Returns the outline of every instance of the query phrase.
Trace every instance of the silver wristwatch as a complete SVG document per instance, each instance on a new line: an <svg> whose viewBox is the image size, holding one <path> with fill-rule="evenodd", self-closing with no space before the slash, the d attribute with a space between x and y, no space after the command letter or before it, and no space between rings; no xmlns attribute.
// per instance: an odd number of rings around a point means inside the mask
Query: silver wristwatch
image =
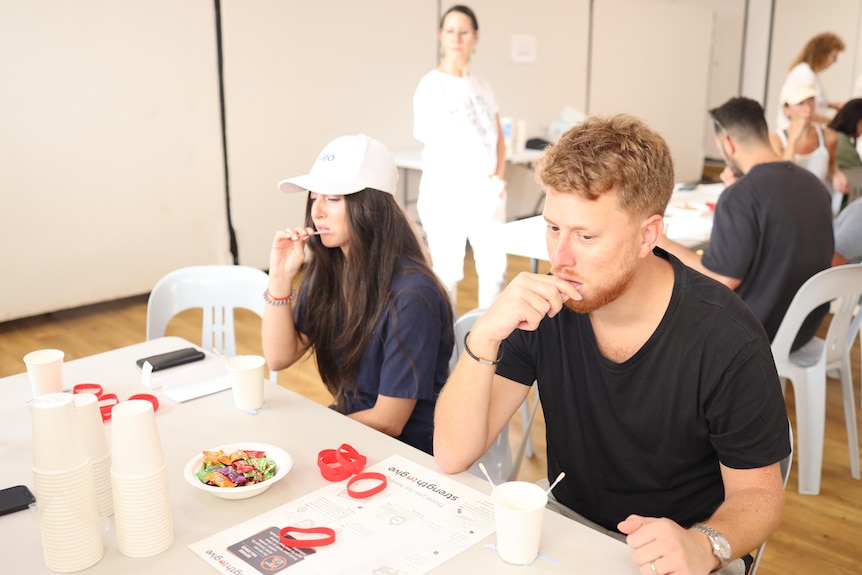
<svg viewBox="0 0 862 575"><path fill-rule="evenodd" d="M722 569L728 564L732 557L731 547L729 542L721 533L703 523L699 523L692 526L692 529L702 532L708 537L713 549L713 554L719 559Z"/></svg>

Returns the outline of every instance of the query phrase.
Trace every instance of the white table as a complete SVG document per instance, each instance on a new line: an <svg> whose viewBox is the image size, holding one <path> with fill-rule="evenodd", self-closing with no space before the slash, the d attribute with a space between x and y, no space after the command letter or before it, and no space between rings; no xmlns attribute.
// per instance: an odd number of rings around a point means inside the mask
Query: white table
<svg viewBox="0 0 862 575"><path fill-rule="evenodd" d="M403 206L407 206L410 201L408 197L409 193L409 185L410 171L422 171L422 148L402 150L392 152L393 159L398 169L402 171L402 198ZM543 155L543 150L526 149L519 152L515 152L507 156L507 163L523 165L529 167Z"/></svg>
<svg viewBox="0 0 862 575"><path fill-rule="evenodd" d="M432 457L277 385L267 382L266 401L270 407L253 416L232 408L229 390L177 405L155 389L161 405L156 416L167 461L176 541L168 551L150 558L132 559L118 552L112 518L104 520L105 556L99 563L80 573L107 574L168 573L207 574L216 572L186 546L328 484L319 473L316 462L318 451L348 442L367 455L369 465L397 453L433 470L439 470ZM542 560L527 568L508 565L482 544L470 548L432 572L437 573L550 573L637 574L628 549L624 544L551 512L546 512L541 551L562 563L556 567ZM293 456L293 467L286 478L255 498L237 501L218 499L187 484L182 475L183 466L198 451L209 446L238 441L256 441L277 444ZM29 406L30 390L26 373L0 379L0 459L4 464L2 486L25 484L33 489ZM83 382L96 382L125 400L130 394L144 391L135 359L191 345L181 338L166 337L65 363L64 368L64 388ZM0 517L0 541L4 541L2 563L5 573L53 574L44 564L36 510L32 509ZM473 488L488 494L490 486L483 480L466 472L452 477ZM493 534L484 543L494 542Z"/></svg>
<svg viewBox="0 0 862 575"><path fill-rule="evenodd" d="M712 228L713 212L707 204L714 205L724 188L724 184L707 184L689 188L678 186L674 191L665 216L665 225L668 238L690 249L699 249L708 243ZM546 223L541 215L506 223L501 228L500 242L506 253L532 259L532 268L535 273L538 260L548 261L546 241Z"/></svg>

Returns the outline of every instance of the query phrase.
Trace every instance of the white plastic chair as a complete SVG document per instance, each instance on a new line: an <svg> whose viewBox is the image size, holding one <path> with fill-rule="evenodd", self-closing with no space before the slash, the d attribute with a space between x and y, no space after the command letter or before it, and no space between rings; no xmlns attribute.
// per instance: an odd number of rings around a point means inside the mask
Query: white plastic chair
<svg viewBox="0 0 862 575"><path fill-rule="evenodd" d="M488 450L468 471L483 478L485 477L478 465L482 462L495 484L515 480L519 472L520 466L524 456L532 457L532 443L530 435L530 430L539 404L538 396L531 410L529 404L529 397L523 402L520 408L523 426L523 436L513 456L509 439L509 423L505 426ZM484 309L475 309L468 312L457 319L454 326L455 346L451 362L453 368L464 349L464 338L478 318L484 313Z"/></svg>
<svg viewBox="0 0 862 575"><path fill-rule="evenodd" d="M262 295L268 284L268 276L262 270L246 266L228 265L203 265L180 268L169 273L159 280L151 292L148 300L146 334L147 340L164 336L169 320L180 312L191 309L203 309L201 346L205 351L217 350L222 354L229 357L236 355L236 343L234 323L234 308L241 308L249 310L262 317L265 305ZM270 371L270 381L277 383L278 372Z"/></svg>
<svg viewBox="0 0 862 575"><path fill-rule="evenodd" d="M859 480L860 476L859 454L854 394L849 354L852 339L851 328L857 303L862 292L862 263L828 268L813 276L800 287L793 299L772 342L772 349L779 376L792 382L795 396L798 466L799 472L798 491L803 494L819 494L820 486L825 426L826 370L838 370L841 381L852 478ZM839 299L833 306L833 314L825 340L816 336L800 349L791 353L790 348L805 318L818 306Z"/></svg>
<svg viewBox="0 0 862 575"><path fill-rule="evenodd" d="M788 420L788 422L791 450L787 457L780 462L780 468L783 480L783 484L785 488L787 484L790 472L794 445L793 431ZM767 541L764 541L759 547L756 553L748 575L755 575L756 572L761 560Z"/></svg>

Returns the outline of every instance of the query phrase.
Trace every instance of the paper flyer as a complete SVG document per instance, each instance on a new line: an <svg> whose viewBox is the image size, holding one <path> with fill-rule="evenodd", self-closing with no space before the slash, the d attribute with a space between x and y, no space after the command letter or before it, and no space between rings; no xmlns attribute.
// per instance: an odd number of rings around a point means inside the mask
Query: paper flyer
<svg viewBox="0 0 862 575"><path fill-rule="evenodd" d="M328 485L247 521L190 545L190 549L220 573L231 575L273 574L285 571L285 575L350 575L354 574L397 575L415 575L424 574L494 533L494 507L489 496L398 455L394 455L364 470L385 474L388 486L381 492L364 499L355 499L346 493L347 480ZM324 526L336 530L335 544L316 548L288 548L279 543L279 530L287 526L305 528Z"/></svg>

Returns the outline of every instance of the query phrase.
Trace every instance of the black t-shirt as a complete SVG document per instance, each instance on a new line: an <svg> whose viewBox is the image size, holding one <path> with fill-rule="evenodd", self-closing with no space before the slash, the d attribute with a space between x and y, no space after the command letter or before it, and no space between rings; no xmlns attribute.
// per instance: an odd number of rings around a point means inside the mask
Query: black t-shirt
<svg viewBox="0 0 862 575"><path fill-rule="evenodd" d="M656 247L655 256L671 260L676 278L669 306L655 332L636 354L623 363L615 363L600 355L589 317L564 308L555 318L545 318L535 332L517 330L505 340L497 374L527 385L537 381L546 421L549 478L565 470L566 477L553 491L562 504L611 530L630 514L671 518L685 527L708 518L725 498L718 461L731 468L745 469L767 466L784 458L790 451L786 410L768 339L760 323L730 289L682 265L679 260Z"/></svg>
<svg viewBox="0 0 862 575"><path fill-rule="evenodd" d="M763 324L768 336L772 340L795 294L804 282L820 271L830 267L834 249L830 194L821 181L805 169L787 161L755 165L743 178L724 191L717 202L710 244L704 251L702 263L708 269L722 275L743 280L735 290ZM792 348L796 350L813 337L829 307L822 306L805 320Z"/></svg>

